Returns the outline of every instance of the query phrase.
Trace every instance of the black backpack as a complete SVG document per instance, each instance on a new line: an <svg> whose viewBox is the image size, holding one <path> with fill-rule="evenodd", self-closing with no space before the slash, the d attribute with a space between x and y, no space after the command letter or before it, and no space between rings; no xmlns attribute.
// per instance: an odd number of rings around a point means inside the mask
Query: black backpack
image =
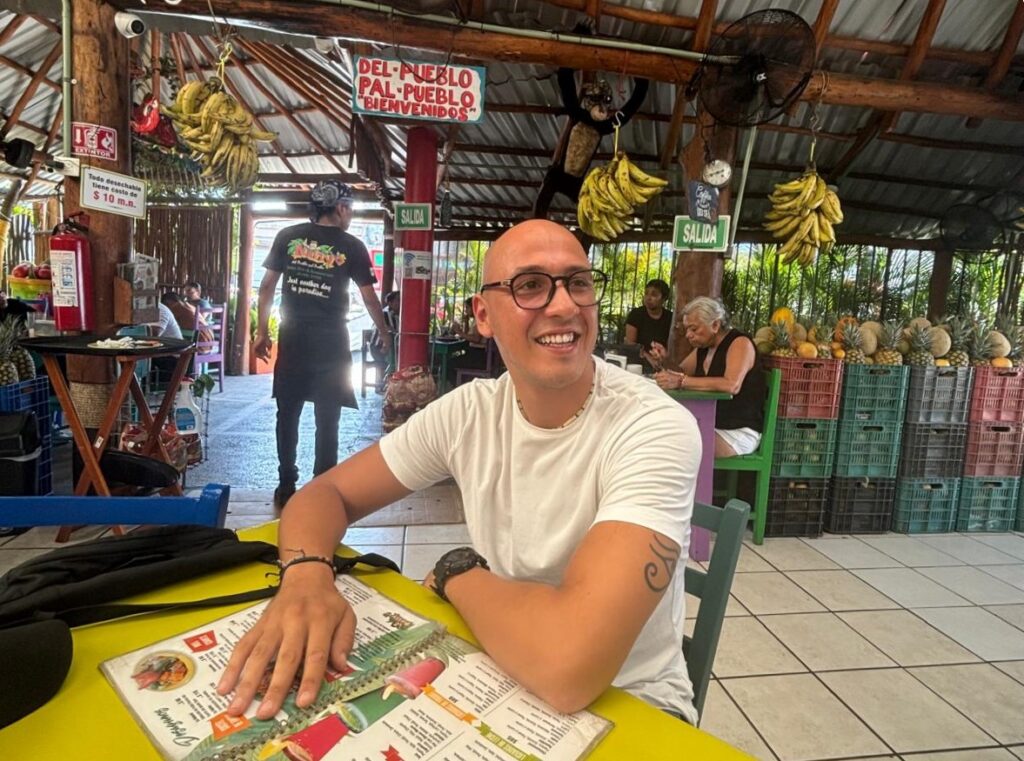
<svg viewBox="0 0 1024 761"><path fill-rule="evenodd" d="M272 585L236 594L176 603L124 604L116 600L249 562L275 563L278 551L274 545L258 541L240 541L233 530L189 525L142 528L124 536L112 536L59 548L19 565L0 578L0 729L43 706L59 689L70 668L72 656L71 627L156 611L209 607L257 601L273 596L279 587ZM336 572L347 573L358 563L400 571L392 561L374 553L351 558L334 557Z"/></svg>

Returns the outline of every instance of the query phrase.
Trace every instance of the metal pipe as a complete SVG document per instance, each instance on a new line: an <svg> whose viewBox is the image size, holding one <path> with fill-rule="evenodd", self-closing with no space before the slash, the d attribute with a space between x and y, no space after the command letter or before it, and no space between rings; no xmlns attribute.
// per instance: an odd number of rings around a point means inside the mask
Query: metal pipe
<svg viewBox="0 0 1024 761"><path fill-rule="evenodd" d="M751 127L746 149L740 184L732 216L731 223L730 237L728 250L731 256L739 224L739 220L742 207L747 179L755 140L757 133L757 126L756 124Z"/></svg>
<svg viewBox="0 0 1024 761"><path fill-rule="evenodd" d="M73 66L72 55L72 17L70 0L61 0L62 68L62 156L71 157L72 92L72 70Z"/></svg>
<svg viewBox="0 0 1024 761"><path fill-rule="evenodd" d="M739 60L739 56L709 56L695 51L646 45L622 40L599 38L576 34L543 31L504 26L471 20L463 21L454 18L433 14L420 14L406 12L392 6L363 0L328 0L331 4L356 9L409 18L417 21L502 34L526 38L567 42L593 47L598 47L656 54L687 60L698 61L708 60L717 63L734 63Z"/></svg>

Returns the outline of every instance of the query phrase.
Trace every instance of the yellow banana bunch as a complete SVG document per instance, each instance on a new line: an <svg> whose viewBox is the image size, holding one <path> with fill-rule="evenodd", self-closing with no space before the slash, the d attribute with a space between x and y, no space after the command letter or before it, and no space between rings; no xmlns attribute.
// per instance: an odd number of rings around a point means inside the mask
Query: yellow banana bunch
<svg viewBox="0 0 1024 761"><path fill-rule="evenodd" d="M799 177L776 185L769 199L773 208L766 214L763 227L779 240L785 240L777 251L785 264L796 260L802 267L812 265L820 249L832 245L836 239L834 226L843 221L843 215L838 197L811 166Z"/></svg>
<svg viewBox="0 0 1024 761"><path fill-rule="evenodd" d="M172 119L179 137L192 152L192 156L204 167L201 176L212 184L222 186L236 192L250 188L257 180L259 169L259 159L255 143L273 141L277 137L276 133L260 130L254 124L252 115L232 96L226 92L220 79L212 77L204 83L195 80L187 82L178 90L173 106L161 106L161 111Z"/></svg>
<svg viewBox="0 0 1024 761"><path fill-rule="evenodd" d="M628 219L634 212L636 207L645 203L662 191L668 181L644 172L630 161L626 153L620 150L608 165L596 167L589 172L585 179L579 195L577 214L580 227L585 233L598 240L609 242L628 228Z"/></svg>

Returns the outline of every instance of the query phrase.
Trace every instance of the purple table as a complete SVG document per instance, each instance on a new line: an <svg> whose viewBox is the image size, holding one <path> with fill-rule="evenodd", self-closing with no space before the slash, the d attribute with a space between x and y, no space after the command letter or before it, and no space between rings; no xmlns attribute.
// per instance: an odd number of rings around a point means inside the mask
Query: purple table
<svg viewBox="0 0 1024 761"><path fill-rule="evenodd" d="M722 392L712 392L677 390L667 391L672 398L677 400L693 414L698 424L702 441L702 456L695 491L695 500L707 504L713 504L713 487L715 440L714 430L717 400L730 400L732 395ZM689 553L692 559L700 561L708 560L710 555L710 532L694 526L691 530L691 539Z"/></svg>

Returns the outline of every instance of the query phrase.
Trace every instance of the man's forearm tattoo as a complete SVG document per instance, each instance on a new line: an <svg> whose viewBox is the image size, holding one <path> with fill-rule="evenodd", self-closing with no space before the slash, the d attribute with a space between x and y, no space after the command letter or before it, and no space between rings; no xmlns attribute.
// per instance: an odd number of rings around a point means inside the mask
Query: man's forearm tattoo
<svg viewBox="0 0 1024 761"><path fill-rule="evenodd" d="M678 548L666 542L659 536L655 534L649 547L657 559L647 563L644 569L645 580L649 588L655 592L660 592L667 588L673 577L679 558L680 552Z"/></svg>

